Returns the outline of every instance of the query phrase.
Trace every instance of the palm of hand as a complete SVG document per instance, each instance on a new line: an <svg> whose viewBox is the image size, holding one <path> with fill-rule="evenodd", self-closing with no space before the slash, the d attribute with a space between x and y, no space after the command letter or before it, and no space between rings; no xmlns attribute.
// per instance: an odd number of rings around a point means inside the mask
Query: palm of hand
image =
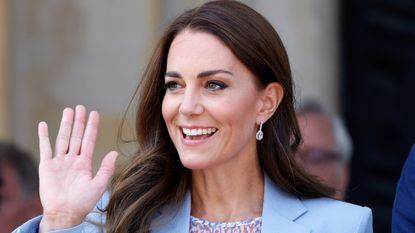
<svg viewBox="0 0 415 233"><path fill-rule="evenodd" d="M44 203L44 213L56 213L60 211L66 211L69 213L88 213L93 207L95 203L102 193L98 191L103 188L95 188L90 170L86 165L88 161L82 158L76 158L77 155L65 155L60 158L59 157L54 160L46 161L40 165L39 171L41 178L40 191L42 203ZM45 203L54 203L50 206Z"/></svg>
<svg viewBox="0 0 415 233"><path fill-rule="evenodd" d="M43 217L41 225L41 229L48 230L68 227L80 223L85 216L91 211L102 195L113 172L117 153L113 152L108 153L103 160L97 174L93 177L92 170L92 160L95 141L99 123L99 116L97 112L91 112L87 124L85 124L85 108L82 106L76 106L75 122L73 122L74 115L73 110L68 108L64 110L55 148L55 155L53 157L48 135L48 129L46 123L42 122L39 125L39 136L40 158L39 172L40 180L40 193L43 209Z"/></svg>

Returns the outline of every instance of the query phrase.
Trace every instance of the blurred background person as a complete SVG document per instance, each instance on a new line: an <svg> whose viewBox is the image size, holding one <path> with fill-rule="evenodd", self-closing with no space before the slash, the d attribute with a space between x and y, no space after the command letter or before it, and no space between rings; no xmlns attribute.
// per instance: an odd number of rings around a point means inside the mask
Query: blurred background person
<svg viewBox="0 0 415 233"><path fill-rule="evenodd" d="M303 143L296 155L296 159L308 172L317 177L324 183L336 189L336 192L333 197L340 200L344 200L350 176L349 162L352 154L352 141L343 123L339 117L326 111L320 103L315 100L305 100L297 109L297 117L302 135L303 139Z"/></svg>
<svg viewBox="0 0 415 233"><path fill-rule="evenodd" d="M0 233L9 233L17 227L29 219L42 213L42 210L38 190L38 176L37 167L29 155L11 143L0 142Z"/></svg>

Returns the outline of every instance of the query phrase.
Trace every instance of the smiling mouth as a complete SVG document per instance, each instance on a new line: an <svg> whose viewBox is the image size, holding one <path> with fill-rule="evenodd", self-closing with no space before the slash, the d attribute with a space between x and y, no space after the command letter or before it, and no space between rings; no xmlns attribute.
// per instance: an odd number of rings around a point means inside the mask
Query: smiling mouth
<svg viewBox="0 0 415 233"><path fill-rule="evenodd" d="M195 128L191 129L187 128L182 128L182 132L184 139L191 140L197 140L204 139L210 137L217 132L218 129L216 128Z"/></svg>

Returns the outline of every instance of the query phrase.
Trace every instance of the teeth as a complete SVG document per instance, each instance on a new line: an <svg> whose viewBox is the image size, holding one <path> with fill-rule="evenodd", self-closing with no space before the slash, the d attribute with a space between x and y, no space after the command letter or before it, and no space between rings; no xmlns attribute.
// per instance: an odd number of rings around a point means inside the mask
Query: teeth
<svg viewBox="0 0 415 233"><path fill-rule="evenodd" d="M204 135L211 134L217 131L217 129L215 128L203 128L194 129L182 128L182 131L185 135L194 136Z"/></svg>

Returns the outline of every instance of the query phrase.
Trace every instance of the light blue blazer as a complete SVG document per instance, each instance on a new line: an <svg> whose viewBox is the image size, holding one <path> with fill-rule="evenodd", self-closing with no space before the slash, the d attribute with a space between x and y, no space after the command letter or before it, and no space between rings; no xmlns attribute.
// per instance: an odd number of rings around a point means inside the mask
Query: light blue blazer
<svg viewBox="0 0 415 233"><path fill-rule="evenodd" d="M372 214L369 208L355 205L327 198L303 199L288 194L277 187L273 181L265 175L264 201L262 217L262 233L372 233ZM156 217L152 224L152 233L188 233L189 231L191 204L191 196L189 192L179 206L170 206L159 211L159 216ZM89 214L84 222L77 226L64 230L52 231L58 233L92 233L105 232L102 228L90 223L91 220L95 222L105 223L105 216L96 209ZM13 233L35 233L41 220L41 216L30 220L15 230ZM108 200L108 194L106 193L96 206L100 208L104 208Z"/></svg>

